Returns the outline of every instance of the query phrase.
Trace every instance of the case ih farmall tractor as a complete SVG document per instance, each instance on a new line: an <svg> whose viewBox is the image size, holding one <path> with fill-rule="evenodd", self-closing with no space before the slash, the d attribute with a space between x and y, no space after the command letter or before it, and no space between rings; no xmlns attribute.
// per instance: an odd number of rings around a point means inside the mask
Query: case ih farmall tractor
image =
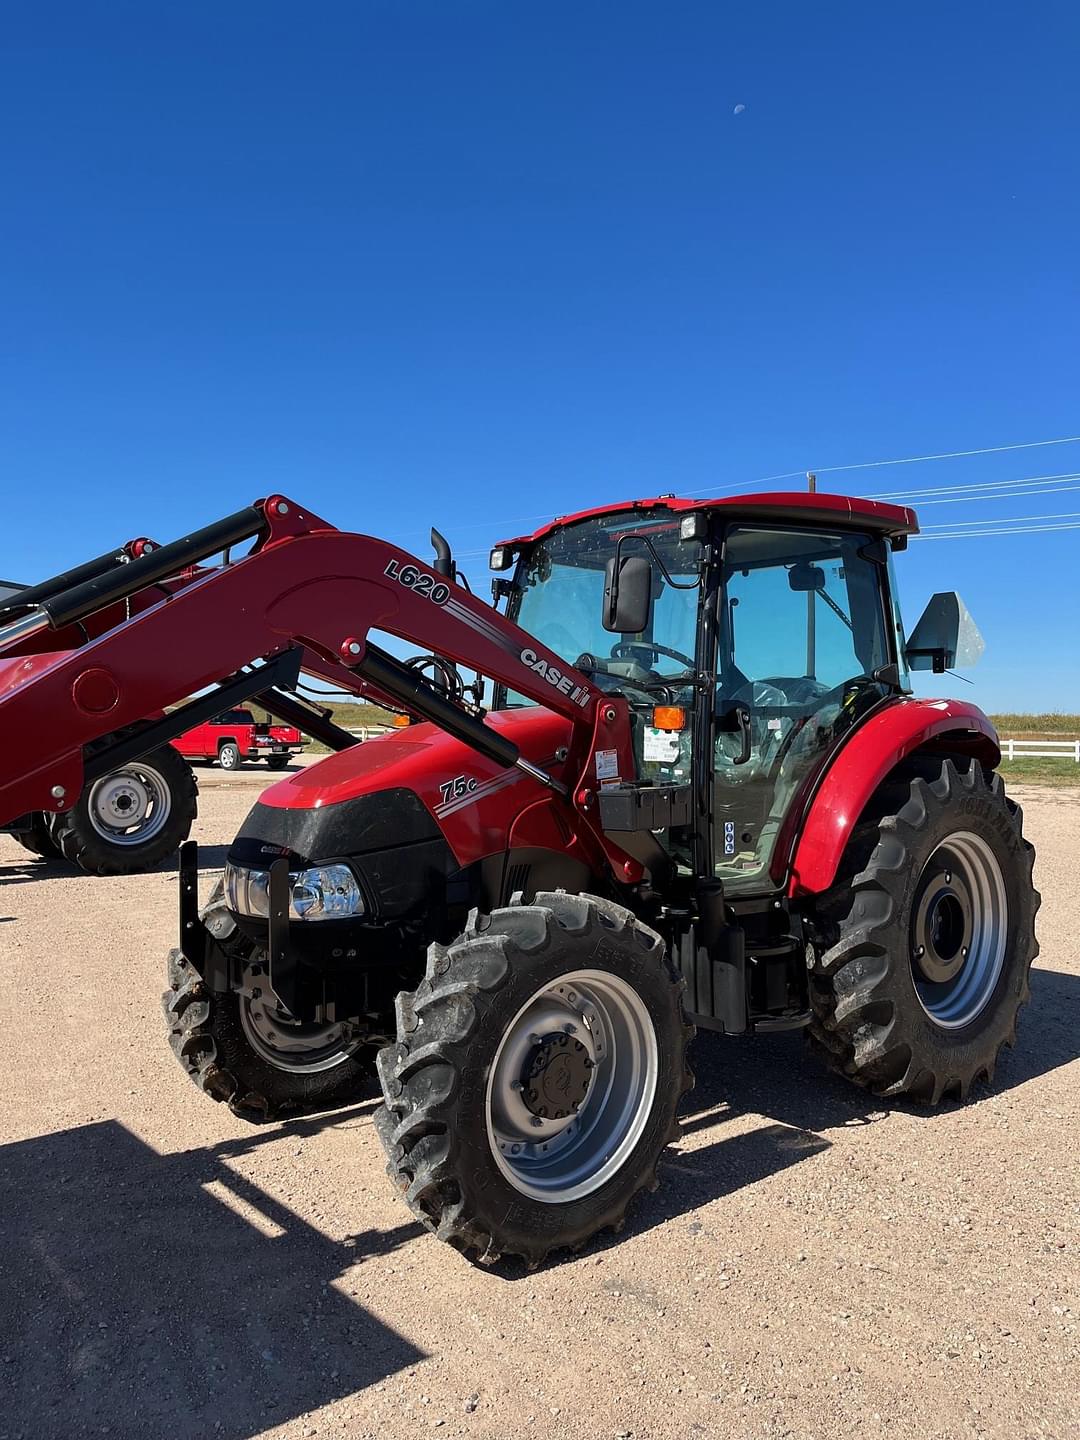
<svg viewBox="0 0 1080 1440"><path fill-rule="evenodd" d="M171 1044L192 1081L240 1115L258 1120L366 1095L374 1053L385 1102L375 1118L393 1177L416 1215L443 1239L486 1262L510 1253L532 1263L620 1222L676 1132L693 1026L736 1034L804 1027L824 1063L878 1094L935 1103L991 1078L1000 1047L1012 1043L1036 950L1031 849L995 769L1000 754L991 724L972 704L911 697L908 664L941 669L965 659L967 619L953 596L937 596L905 646L890 562L918 527L910 509L827 495L773 494L695 503L668 497L581 513L494 549L494 607L468 593L440 536L430 565L376 539L339 532L280 495L122 566L106 557L39 587L34 607L0 630L0 822L34 810L62 811L91 779L216 711L251 697L293 723L299 703L287 693L302 669L407 712L419 723L361 746L309 711L302 726L340 752L266 789L244 823L206 907L198 910L196 847L181 852L179 946L171 952L165 1006ZM386 631L431 654L404 663L376 644L370 632ZM218 687L139 733L126 727L215 683ZM459 665L485 677L487 690L462 682ZM254 536L251 552L231 560L228 548Z"/></svg>

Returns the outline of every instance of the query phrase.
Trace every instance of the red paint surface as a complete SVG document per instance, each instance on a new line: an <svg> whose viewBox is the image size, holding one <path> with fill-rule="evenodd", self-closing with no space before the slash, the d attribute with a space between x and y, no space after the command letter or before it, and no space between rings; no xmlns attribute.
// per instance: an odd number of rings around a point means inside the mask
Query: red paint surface
<svg viewBox="0 0 1080 1440"><path fill-rule="evenodd" d="M995 729L982 711L972 704L951 700L924 700L912 698L896 701L857 729L832 763L814 799L794 854L789 890L791 896L820 893L832 884L849 837L865 806L888 773L907 756L922 746L970 752L992 766L1001 759Z"/></svg>
<svg viewBox="0 0 1080 1440"><path fill-rule="evenodd" d="M567 804L519 769L501 767L434 726L426 722L387 734L329 756L264 790L260 802L274 807L311 809L397 788L414 790L431 813L461 866L503 850L519 815L538 807L546 813L554 804L564 811L563 833L576 831L576 822ZM573 732L569 721L540 706L493 713L487 723L515 742L522 754L562 781L569 766L554 759L559 747L569 745ZM448 800L441 788L460 778L476 787ZM554 825L534 819L533 830L551 836Z"/></svg>
<svg viewBox="0 0 1080 1440"><path fill-rule="evenodd" d="M876 530L898 535L918 533L918 524L915 512L909 508L870 500L831 494L799 492L771 492L707 499L683 499L676 497L661 497L601 506L564 516L541 527L530 535L496 543L516 547L542 539L557 529L586 519L628 511L643 513L658 508L677 513L712 509L767 516L770 511L797 510L809 521L825 523L829 518L861 521Z"/></svg>

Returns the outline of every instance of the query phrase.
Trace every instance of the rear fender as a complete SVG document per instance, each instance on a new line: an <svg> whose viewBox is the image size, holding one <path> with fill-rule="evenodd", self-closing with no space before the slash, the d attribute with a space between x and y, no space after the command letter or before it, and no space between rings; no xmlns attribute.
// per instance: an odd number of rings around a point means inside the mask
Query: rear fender
<svg viewBox="0 0 1080 1440"><path fill-rule="evenodd" d="M792 896L819 894L832 885L849 838L868 802L894 767L916 751L969 754L991 769L1000 762L1000 751L994 727L978 707L957 700L898 699L857 727L832 761L811 800L793 856L788 892Z"/></svg>

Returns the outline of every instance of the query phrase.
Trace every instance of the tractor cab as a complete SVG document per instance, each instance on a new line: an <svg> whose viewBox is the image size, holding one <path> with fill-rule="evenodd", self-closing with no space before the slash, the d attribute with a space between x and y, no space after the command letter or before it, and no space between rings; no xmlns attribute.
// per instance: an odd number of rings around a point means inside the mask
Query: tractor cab
<svg viewBox="0 0 1080 1440"><path fill-rule="evenodd" d="M658 849L686 876L713 875L731 896L773 892L785 882L794 827L785 823L848 731L880 703L908 688L900 619L892 594L889 539L903 544L908 512L877 506L862 514L828 503L835 498L783 496L731 503L660 502L568 520L492 552L496 569L518 556L514 579L495 582L517 624L630 707L638 804L628 804L623 777L596 775L607 829L626 827L626 846L657 871ZM527 704L525 698L503 688L496 696L497 708ZM644 791L659 791L668 801L657 806Z"/></svg>

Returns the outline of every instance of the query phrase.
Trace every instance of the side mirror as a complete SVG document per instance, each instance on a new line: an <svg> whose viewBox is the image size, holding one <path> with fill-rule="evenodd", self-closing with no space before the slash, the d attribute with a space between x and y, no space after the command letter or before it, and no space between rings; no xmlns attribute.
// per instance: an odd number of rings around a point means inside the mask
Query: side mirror
<svg viewBox="0 0 1080 1440"><path fill-rule="evenodd" d="M800 593L822 591L826 588L826 579L824 570L820 567L804 561L795 563L788 572L789 585L792 591Z"/></svg>
<svg viewBox="0 0 1080 1440"><path fill-rule="evenodd" d="M603 602L602 625L607 631L625 634L639 634L648 628L651 615L652 593L652 567L643 556L613 556L606 564Z"/></svg>
<svg viewBox="0 0 1080 1440"><path fill-rule="evenodd" d="M909 666L914 670L931 670L936 673L959 667L964 668L975 664L984 652L985 642L966 607L957 592L942 592L933 595L906 643L905 654Z"/></svg>

